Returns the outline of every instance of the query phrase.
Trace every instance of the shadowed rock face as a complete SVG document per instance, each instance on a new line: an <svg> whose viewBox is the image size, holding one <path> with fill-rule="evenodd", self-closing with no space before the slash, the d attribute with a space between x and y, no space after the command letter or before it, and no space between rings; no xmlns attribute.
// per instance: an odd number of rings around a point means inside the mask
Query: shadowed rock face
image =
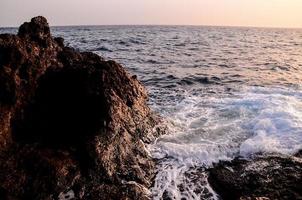
<svg viewBox="0 0 302 200"><path fill-rule="evenodd" d="M148 199L148 193L147 188L151 186L152 179L154 175L154 163L145 150L144 142L149 142L161 133L162 129L156 128L158 120L151 112L146 104L147 96L145 89L135 77L131 77L120 65L113 61L107 61L95 54L87 52L80 53L73 49L64 46L62 38L52 38L46 19L42 17L36 17L25 23L19 29L18 36L5 34L0 35L0 199L61 199L65 196L73 197L77 199Z"/></svg>
<svg viewBox="0 0 302 200"><path fill-rule="evenodd" d="M285 156L279 155L261 156L257 156L250 160L246 160L238 158L230 162L222 162L218 164L212 169L210 171L209 182L223 199L242 199L240 200L275 199L302 199L302 160L299 154L295 156Z"/></svg>

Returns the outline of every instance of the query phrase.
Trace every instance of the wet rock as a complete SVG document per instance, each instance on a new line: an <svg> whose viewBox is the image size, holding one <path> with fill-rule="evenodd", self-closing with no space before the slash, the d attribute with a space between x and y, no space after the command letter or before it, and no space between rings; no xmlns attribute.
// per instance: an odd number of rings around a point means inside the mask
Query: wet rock
<svg viewBox="0 0 302 200"><path fill-rule="evenodd" d="M292 156L274 155L270 155L268 156L258 156L250 160L248 160L237 158L230 162L222 162L218 164L212 169L210 171L209 181L212 186L223 199L240 199L244 200L265 199L302 199L302 162L301 158Z"/></svg>
<svg viewBox="0 0 302 200"><path fill-rule="evenodd" d="M159 119L151 112L146 103L148 97L145 89L138 80L127 73L122 66L113 61L107 61L95 54L88 52L80 52L65 46L62 38L52 38L48 24L44 17L35 17L29 22L24 23L19 29L18 35L0 34L0 199L149 199L149 190L154 174L155 164L146 151L143 143L150 142L164 131L158 125Z"/></svg>
<svg viewBox="0 0 302 200"><path fill-rule="evenodd" d="M298 151L295 155L297 157L302 158L302 150Z"/></svg>

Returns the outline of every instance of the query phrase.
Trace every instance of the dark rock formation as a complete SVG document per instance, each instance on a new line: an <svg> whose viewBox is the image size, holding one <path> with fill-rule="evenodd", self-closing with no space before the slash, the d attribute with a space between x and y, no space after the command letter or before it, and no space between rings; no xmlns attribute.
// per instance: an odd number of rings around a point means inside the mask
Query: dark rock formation
<svg viewBox="0 0 302 200"><path fill-rule="evenodd" d="M135 77L131 77L120 65L113 61L107 61L95 54L87 52L80 53L73 49L64 46L62 38L53 38L45 17L35 17L31 21L22 25L19 29L18 35L0 34L0 199L148 199L148 188L154 175L154 163L145 150L144 142L148 142L160 134L160 129L156 128L158 120L151 112L146 104L147 96L145 89Z"/></svg>
<svg viewBox="0 0 302 200"><path fill-rule="evenodd" d="M270 155L268 156L257 156L250 160L248 160L237 158L231 162L221 162L212 169L210 171L209 182L222 198L223 199L239 199L244 200L269 199L273 200L277 199L284 200L302 199L302 157L278 155Z"/></svg>

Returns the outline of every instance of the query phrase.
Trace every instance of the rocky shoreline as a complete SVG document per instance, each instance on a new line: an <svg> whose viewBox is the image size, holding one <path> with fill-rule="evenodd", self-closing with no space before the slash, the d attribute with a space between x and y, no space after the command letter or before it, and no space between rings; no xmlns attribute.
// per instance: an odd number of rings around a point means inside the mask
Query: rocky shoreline
<svg viewBox="0 0 302 200"><path fill-rule="evenodd" d="M20 27L17 35L0 34L0 199L57 199L61 200L74 199L152 199L150 192L156 172L156 162L148 153L144 145L165 133L165 127L161 127L160 118L150 110L147 104L148 97L145 89L136 76L132 76L120 65L114 61L108 61L92 52L80 52L64 45L64 39L52 37L47 20L43 17L36 17ZM239 157L229 162L221 162L206 170L209 175L209 183L222 199L260 200L275 199L302 199L302 152L293 156L277 155L255 155L248 159ZM170 199L168 195L162 199Z"/></svg>
<svg viewBox="0 0 302 200"><path fill-rule="evenodd" d="M155 163L146 150L144 143L151 141L161 133L160 129L156 127L159 120L151 111L146 103L148 97L145 89L135 76L130 76L121 65L113 61L107 61L95 54L88 52L80 52L65 46L62 38L52 38L47 21L44 17L36 17L25 23L19 28L18 35L0 34L0 175L0 199L149 199L149 191L155 171Z"/></svg>

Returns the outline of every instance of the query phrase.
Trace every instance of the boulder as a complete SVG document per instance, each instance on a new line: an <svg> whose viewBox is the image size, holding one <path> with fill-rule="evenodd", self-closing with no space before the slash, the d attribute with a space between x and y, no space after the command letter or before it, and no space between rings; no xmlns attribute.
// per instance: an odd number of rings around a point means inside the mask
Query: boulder
<svg viewBox="0 0 302 200"><path fill-rule="evenodd" d="M287 200L298 199L302 199L302 159L296 156L274 155L257 155L250 159L237 158L230 162L219 162L214 168L210 169L209 178L209 182L217 193L224 199L256 200L259 199L271 200L280 199Z"/></svg>
<svg viewBox="0 0 302 200"><path fill-rule="evenodd" d="M121 65L113 61L108 61L95 54L88 52L80 52L65 46L63 38L52 38L46 18L40 16L35 18L19 27L18 35L0 34L0 199L149 199L149 193L148 189L151 185L156 165L145 149L145 143L150 142L165 130L158 126L160 119L146 106L148 97L145 89L135 76L130 76Z"/></svg>

